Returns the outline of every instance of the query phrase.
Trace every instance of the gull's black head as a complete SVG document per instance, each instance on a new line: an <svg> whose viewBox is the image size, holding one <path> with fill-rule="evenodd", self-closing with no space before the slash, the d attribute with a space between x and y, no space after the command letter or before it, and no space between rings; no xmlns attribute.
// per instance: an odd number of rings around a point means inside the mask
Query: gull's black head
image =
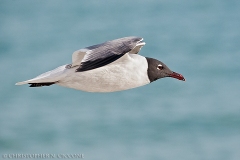
<svg viewBox="0 0 240 160"><path fill-rule="evenodd" d="M148 64L148 71L147 69L148 75L150 82L152 82L161 78L168 77L176 78L176 79L180 80L185 81L184 77L180 74L172 71L163 63L162 62L155 59L146 57Z"/></svg>

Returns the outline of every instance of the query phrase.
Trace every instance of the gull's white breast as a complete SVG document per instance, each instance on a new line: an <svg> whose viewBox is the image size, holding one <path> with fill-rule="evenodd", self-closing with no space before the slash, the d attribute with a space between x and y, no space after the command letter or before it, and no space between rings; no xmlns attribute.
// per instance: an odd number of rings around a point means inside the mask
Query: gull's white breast
<svg viewBox="0 0 240 160"><path fill-rule="evenodd" d="M145 57L135 54L127 54L112 63L102 67L87 71L81 72L75 72L76 67L69 69L65 69L63 73L65 75L56 84L62 86L76 89L91 92L111 92L129 89L141 86L150 83L147 72L148 65Z"/></svg>

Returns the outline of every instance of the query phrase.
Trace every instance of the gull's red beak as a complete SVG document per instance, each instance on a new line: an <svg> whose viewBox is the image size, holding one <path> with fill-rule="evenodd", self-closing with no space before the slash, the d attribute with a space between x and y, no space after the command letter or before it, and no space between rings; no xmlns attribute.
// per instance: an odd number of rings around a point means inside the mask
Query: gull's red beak
<svg viewBox="0 0 240 160"><path fill-rule="evenodd" d="M185 81L185 79L181 74L174 72L171 74L169 74L170 77L175 78L179 80Z"/></svg>

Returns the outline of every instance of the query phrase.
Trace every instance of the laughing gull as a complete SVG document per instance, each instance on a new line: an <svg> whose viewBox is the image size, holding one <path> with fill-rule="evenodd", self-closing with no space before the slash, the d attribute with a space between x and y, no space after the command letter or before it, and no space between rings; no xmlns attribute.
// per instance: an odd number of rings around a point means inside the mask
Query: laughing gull
<svg viewBox="0 0 240 160"><path fill-rule="evenodd" d="M35 78L25 81L16 83L16 85L30 84L30 87L34 87L49 86L55 84L65 87L73 88L79 90L90 92L111 92L125 90L145 85L164 77L170 77L185 81L184 77L180 74L172 71L162 62L152 58L144 57L137 54L145 44L142 37L124 37L88 47L75 51L72 55L72 63L64 65L40 75Z"/></svg>

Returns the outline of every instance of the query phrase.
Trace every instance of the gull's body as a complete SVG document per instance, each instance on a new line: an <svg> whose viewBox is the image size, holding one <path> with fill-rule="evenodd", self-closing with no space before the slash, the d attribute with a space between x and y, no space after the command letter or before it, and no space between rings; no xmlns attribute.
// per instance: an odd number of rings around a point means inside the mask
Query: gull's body
<svg viewBox="0 0 240 160"><path fill-rule="evenodd" d="M111 92L129 89L145 85L157 79L169 76L183 80L185 79L182 76L168 69L166 65L161 62L151 58L147 58L137 54L140 51L141 47L145 45L142 38L134 37L124 37L116 40L108 41L104 43L88 47L74 52L72 56L72 64L64 65L43 74L42 74L35 78L22 82L17 83L17 85L27 84L31 84L30 88L31 87L48 86L54 84L66 87L72 88L89 92ZM158 66L158 63L165 68L168 74L161 75L157 75L157 67L156 72L153 66L156 65Z"/></svg>

